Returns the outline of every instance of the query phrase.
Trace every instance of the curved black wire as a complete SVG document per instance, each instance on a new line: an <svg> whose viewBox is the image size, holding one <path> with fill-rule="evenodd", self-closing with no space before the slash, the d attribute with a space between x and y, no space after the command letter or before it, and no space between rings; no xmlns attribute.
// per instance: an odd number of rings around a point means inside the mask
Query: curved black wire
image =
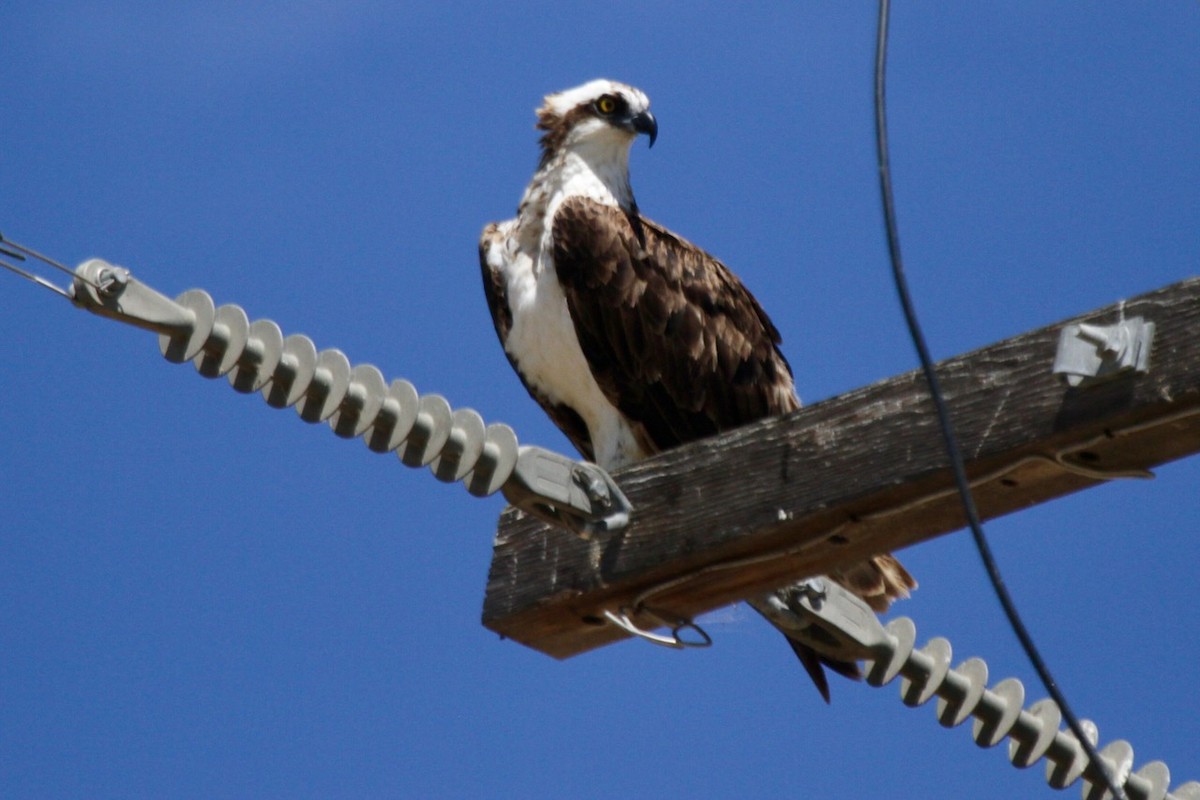
<svg viewBox="0 0 1200 800"><path fill-rule="evenodd" d="M894 281L910 335L917 352L936 412L943 439L965 515L977 548L998 599L1013 630L1033 667L1088 757L1095 773L1101 776L1115 800L1126 800L1124 793L1105 767L1050 673L1020 617L1004 582L983 531L966 473L963 459L934 367L909 292L902 262L892 189L887 140L885 90L886 57L890 0L880 0L875 69L875 117L877 152L885 225Z"/></svg>

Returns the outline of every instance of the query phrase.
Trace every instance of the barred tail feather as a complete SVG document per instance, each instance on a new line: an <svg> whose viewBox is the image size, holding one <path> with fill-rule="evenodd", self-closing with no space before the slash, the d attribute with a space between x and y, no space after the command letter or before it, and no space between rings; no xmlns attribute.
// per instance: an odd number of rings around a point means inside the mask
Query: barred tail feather
<svg viewBox="0 0 1200 800"><path fill-rule="evenodd" d="M909 598L911 590L917 588L917 582L893 555L883 554L849 567L831 571L829 577L843 587L860 597L876 612L886 612L894 600Z"/></svg>

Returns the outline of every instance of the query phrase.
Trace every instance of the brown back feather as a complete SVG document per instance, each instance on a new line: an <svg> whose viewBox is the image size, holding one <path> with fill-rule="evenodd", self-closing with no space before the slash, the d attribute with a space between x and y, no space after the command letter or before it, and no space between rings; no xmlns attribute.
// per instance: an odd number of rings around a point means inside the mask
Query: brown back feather
<svg viewBox="0 0 1200 800"><path fill-rule="evenodd" d="M605 395L627 417L643 426L656 450L662 450L798 408L790 367L778 348L780 336L755 299L721 261L649 220L637 217L642 237L624 211L576 196L561 204L552 222L554 263L584 353Z"/></svg>

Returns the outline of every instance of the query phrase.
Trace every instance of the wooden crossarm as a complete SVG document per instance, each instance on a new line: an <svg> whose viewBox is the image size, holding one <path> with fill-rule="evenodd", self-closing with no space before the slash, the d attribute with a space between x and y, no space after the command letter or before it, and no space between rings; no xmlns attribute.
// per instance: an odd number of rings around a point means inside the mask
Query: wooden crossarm
<svg viewBox="0 0 1200 800"><path fill-rule="evenodd" d="M916 370L809 406L798 411L671 451L613 474L635 508L627 530L587 541L508 508L500 518L483 611L483 624L496 632L555 657L566 658L628 636L602 614L641 604L689 617L876 553L895 550L958 529L965 524L924 380ZM941 362L937 367L983 518L992 518L1098 484L1107 476L1129 476L1200 451L1200 279L1192 279ZM1157 326L1148 373L1126 372L1073 389L1051 371L1061 330L1069 322L1108 324L1137 315ZM645 615L633 619L651 628L656 621Z"/></svg>

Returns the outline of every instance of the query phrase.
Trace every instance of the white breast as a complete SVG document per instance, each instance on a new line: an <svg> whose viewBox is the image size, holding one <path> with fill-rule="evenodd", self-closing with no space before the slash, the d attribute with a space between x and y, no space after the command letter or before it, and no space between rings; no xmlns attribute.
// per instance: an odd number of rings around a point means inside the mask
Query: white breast
<svg viewBox="0 0 1200 800"><path fill-rule="evenodd" d="M551 402L568 406L581 416L588 428L596 462L608 469L645 457L638 445L628 422L604 395L591 372L579 343L567 305L548 252L542 252L540 235L535 254L519 248L515 219L500 225L500 231L487 253L488 266L499 270L505 279L508 300L513 322L504 346L515 361L524 379Z"/></svg>

